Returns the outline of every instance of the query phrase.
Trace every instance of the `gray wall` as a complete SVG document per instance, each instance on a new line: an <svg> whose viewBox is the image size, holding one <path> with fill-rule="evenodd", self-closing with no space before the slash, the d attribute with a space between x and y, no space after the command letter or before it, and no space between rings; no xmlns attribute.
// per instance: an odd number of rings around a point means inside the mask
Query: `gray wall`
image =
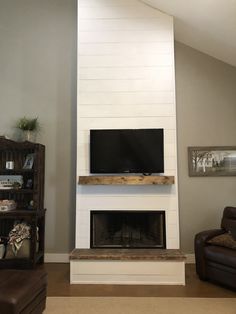
<svg viewBox="0 0 236 314"><path fill-rule="evenodd" d="M45 203L47 208L46 241L46 252L67 253L74 245L75 179L76 129L76 0L0 0L0 104L1 108L0 123L0 133L13 137L15 132L13 127L16 119L25 115L29 117L38 116L41 123L41 133L37 140L46 145L46 158ZM186 252L191 252L193 248L193 235L201 229L216 227L219 223L222 209L225 205L236 205L236 177L210 178L189 178L187 170L187 147L195 145L236 145L236 129L235 125L236 109L236 69L176 42L176 78L178 137L181 247Z"/></svg>
<svg viewBox="0 0 236 314"><path fill-rule="evenodd" d="M176 43L175 47L176 59L176 79L177 113L178 155L179 187L180 222L181 234L181 247L184 252L192 252L194 234L202 230L217 227L219 226L223 208L228 205L236 206L236 177L188 177L187 146L219 146L236 145L236 68L219 61L182 44Z"/></svg>
<svg viewBox="0 0 236 314"><path fill-rule="evenodd" d="M1 108L0 123L0 134L5 134L11 137L15 134L13 126L17 118L24 116L33 117L38 116L41 126L41 131L38 141L46 145L45 205L47 209L46 228L46 252L68 252L73 246L74 240L75 182L76 104L76 0L0 0L0 104Z"/></svg>

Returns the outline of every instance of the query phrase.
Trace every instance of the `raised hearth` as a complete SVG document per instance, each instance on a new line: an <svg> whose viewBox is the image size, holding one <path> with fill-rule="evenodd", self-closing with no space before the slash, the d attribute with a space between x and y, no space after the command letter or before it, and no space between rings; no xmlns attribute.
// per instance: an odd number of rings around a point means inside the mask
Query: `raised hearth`
<svg viewBox="0 0 236 314"><path fill-rule="evenodd" d="M70 282L73 284L143 284L147 285L158 284L165 284L185 285L185 256L178 250L144 249L74 249L70 256L70 271L71 269Z"/></svg>
<svg viewBox="0 0 236 314"><path fill-rule="evenodd" d="M170 249L169 250L161 249L74 249L70 255L70 260L129 260L144 260L175 261L185 261L185 256L180 250Z"/></svg>

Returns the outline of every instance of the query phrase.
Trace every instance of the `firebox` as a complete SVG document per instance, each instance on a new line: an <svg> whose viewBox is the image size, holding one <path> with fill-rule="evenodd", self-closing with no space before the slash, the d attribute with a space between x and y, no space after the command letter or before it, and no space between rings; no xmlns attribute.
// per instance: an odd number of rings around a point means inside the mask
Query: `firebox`
<svg viewBox="0 0 236 314"><path fill-rule="evenodd" d="M129 211L113 210L99 211L91 211L90 228L91 232L90 237L90 247L93 248L159 248L163 249L166 248L165 221L165 211L137 211L133 210Z"/></svg>

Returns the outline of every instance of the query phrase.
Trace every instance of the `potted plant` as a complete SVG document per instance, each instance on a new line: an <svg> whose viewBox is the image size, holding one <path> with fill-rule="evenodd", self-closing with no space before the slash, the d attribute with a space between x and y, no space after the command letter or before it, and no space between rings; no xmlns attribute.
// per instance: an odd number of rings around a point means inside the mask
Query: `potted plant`
<svg viewBox="0 0 236 314"><path fill-rule="evenodd" d="M16 124L16 127L23 132L23 134L24 140L31 141L35 138L36 133L39 129L39 127L38 118L29 118L23 117L18 120Z"/></svg>

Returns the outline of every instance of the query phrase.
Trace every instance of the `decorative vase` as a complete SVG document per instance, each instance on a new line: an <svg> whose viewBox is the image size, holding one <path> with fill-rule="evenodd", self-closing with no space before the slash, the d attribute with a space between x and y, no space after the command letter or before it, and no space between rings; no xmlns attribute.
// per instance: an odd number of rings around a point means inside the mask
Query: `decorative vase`
<svg viewBox="0 0 236 314"><path fill-rule="evenodd" d="M23 131L23 139L24 141L35 142L36 140L36 132L31 130L27 130Z"/></svg>

